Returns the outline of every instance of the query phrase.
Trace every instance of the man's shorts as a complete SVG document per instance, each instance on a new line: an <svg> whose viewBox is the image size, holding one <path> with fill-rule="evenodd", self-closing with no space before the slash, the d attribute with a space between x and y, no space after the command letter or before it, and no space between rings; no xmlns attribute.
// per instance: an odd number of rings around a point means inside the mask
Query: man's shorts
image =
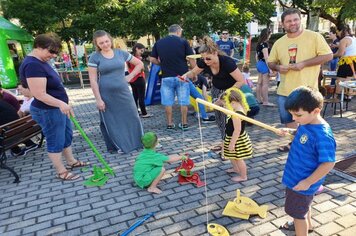
<svg viewBox="0 0 356 236"><path fill-rule="evenodd" d="M72 144L72 139L73 135L72 126L71 122L68 117L61 112L59 108L51 109L41 109L31 106L30 111L33 120L39 124L46 139L47 149L47 153L59 153Z"/></svg>
<svg viewBox="0 0 356 236"><path fill-rule="evenodd" d="M256 65L256 68L258 72L262 74L266 74L269 73L269 69L265 61L261 60L259 60Z"/></svg>
<svg viewBox="0 0 356 236"><path fill-rule="evenodd" d="M282 124L292 123L293 121L292 115L290 114L288 110L285 109L285 104L287 97L285 96L277 95L278 111L279 109L280 119Z"/></svg>
<svg viewBox="0 0 356 236"><path fill-rule="evenodd" d="M175 99L176 94L178 99L178 104L184 106L188 106L190 103L190 96L189 83L183 81L176 77L164 77L162 79L160 91L161 93L161 104L165 106L171 106L175 103Z"/></svg>
<svg viewBox="0 0 356 236"><path fill-rule="evenodd" d="M288 188L286 188L285 201L285 212L290 216L296 219L305 219L310 208L311 204L313 200L313 195L303 195Z"/></svg>

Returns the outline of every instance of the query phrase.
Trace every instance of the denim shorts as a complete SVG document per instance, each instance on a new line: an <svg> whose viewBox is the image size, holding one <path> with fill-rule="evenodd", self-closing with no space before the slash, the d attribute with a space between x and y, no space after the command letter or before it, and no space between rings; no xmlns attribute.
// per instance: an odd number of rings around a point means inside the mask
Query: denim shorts
<svg viewBox="0 0 356 236"><path fill-rule="evenodd" d="M262 74L266 74L269 73L269 69L265 61L259 60L256 65L256 68L258 72Z"/></svg>
<svg viewBox="0 0 356 236"><path fill-rule="evenodd" d="M46 138L47 150L48 153L59 153L63 151L67 147L71 146L73 134L71 122L68 117L61 112L59 108L53 109L41 109L31 106L30 109L30 114L32 115L32 119L38 123L42 129L43 134Z"/></svg>
<svg viewBox="0 0 356 236"><path fill-rule="evenodd" d="M175 99L176 94L178 99L178 104L184 106L188 106L190 103L190 94L189 83L183 81L176 77L166 77L162 79L160 91L161 93L161 104L165 106L173 106Z"/></svg>
<svg viewBox="0 0 356 236"><path fill-rule="evenodd" d="M279 109L280 119L282 124L292 123L293 121L292 115L290 114L288 110L285 109L285 104L287 97L285 96L277 95L278 111Z"/></svg>
<svg viewBox="0 0 356 236"><path fill-rule="evenodd" d="M288 188L286 188L286 192L285 197L286 198L285 203L285 212L290 216L296 219L306 219L307 214L312 203L313 199L313 195L303 195Z"/></svg>

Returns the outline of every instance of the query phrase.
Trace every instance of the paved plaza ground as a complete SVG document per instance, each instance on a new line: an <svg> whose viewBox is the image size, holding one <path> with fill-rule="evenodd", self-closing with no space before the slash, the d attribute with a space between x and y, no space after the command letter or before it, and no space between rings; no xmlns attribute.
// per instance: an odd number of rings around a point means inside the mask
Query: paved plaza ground
<svg viewBox="0 0 356 236"><path fill-rule="evenodd" d="M41 148L20 158L9 157L8 165L15 168L21 179L21 183L15 184L8 171L0 169L0 236L29 235L115 235L126 230L136 221L150 212L155 212L155 216L149 219L129 235L159 235L186 236L207 235L206 226L207 222L220 224L226 227L232 235L244 236L249 235L293 235L295 234L277 229L290 218L284 213L284 188L280 182L287 155L276 150L279 145L286 144L288 140L264 129L255 126L247 128L253 142L254 157L247 161L249 181L241 183L235 183L230 180L231 176L224 171L230 167L229 161L223 161L214 153L209 152L209 148L219 143L219 132L215 123L198 125L198 121L193 116L189 116L189 130L184 132L179 130L171 131L166 130L164 108L159 105L147 107L154 117L142 120L144 130L157 132L162 147L157 150L165 154L188 153L195 162L197 171L202 179L206 179L207 187L197 188L193 184L181 185L177 183L177 174L173 172L179 163L166 165L167 173L159 186L164 192L160 195L153 195L134 186L132 175L132 167L138 152L127 154L108 154L99 130L99 117L90 88L69 88L68 92L78 120L93 143L103 155L116 173L116 177L111 177L104 187L85 187L82 182L91 175L91 171L79 170L74 171L84 176L81 180L73 182L63 182L54 178L55 172L45 152L45 148ZM356 235L356 181L349 176L334 171L326 177L325 191L316 197L313 203L312 212L315 232L310 235L338 235L349 236ZM350 110L344 113L341 119L338 114L333 115L329 107L326 119L332 127L337 143L337 160L342 159L356 153L355 144L356 124L355 99L350 105ZM260 204L265 204L269 206L267 218L262 219L257 216L244 220L223 216L222 212L227 202L236 196L236 189L241 189L242 195L250 197ZM93 164L100 163L77 130L74 135L73 149L76 157L83 161L89 161ZM280 126L277 108L263 107L256 119L274 126ZM275 102L275 86L270 89L271 101ZM175 123L179 122L178 107L174 107Z"/></svg>

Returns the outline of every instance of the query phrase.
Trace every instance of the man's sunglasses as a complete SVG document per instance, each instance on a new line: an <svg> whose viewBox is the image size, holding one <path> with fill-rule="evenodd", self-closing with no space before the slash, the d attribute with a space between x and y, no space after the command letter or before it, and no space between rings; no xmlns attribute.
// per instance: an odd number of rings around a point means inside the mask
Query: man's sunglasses
<svg viewBox="0 0 356 236"><path fill-rule="evenodd" d="M223 35L227 35L229 33L222 33Z"/></svg>

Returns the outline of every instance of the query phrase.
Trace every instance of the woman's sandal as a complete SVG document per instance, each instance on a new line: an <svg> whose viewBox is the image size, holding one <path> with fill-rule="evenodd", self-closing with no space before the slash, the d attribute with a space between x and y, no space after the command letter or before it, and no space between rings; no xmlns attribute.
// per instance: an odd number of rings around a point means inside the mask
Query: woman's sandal
<svg viewBox="0 0 356 236"><path fill-rule="evenodd" d="M77 175L72 173L68 171L63 171L65 172L59 173L56 175L57 178L62 180L64 181L68 181L75 180L81 177L79 176L81 175Z"/></svg>
<svg viewBox="0 0 356 236"><path fill-rule="evenodd" d="M84 167L89 165L91 163L89 162L84 162L77 160L76 162L71 165L67 165L66 168L67 169L72 170L73 168Z"/></svg>
<svg viewBox="0 0 356 236"><path fill-rule="evenodd" d="M289 222L287 221L284 225L280 226L279 229L284 230L291 231L295 231L295 227L294 222ZM309 233L315 232L314 231L313 229L309 229L308 232Z"/></svg>

